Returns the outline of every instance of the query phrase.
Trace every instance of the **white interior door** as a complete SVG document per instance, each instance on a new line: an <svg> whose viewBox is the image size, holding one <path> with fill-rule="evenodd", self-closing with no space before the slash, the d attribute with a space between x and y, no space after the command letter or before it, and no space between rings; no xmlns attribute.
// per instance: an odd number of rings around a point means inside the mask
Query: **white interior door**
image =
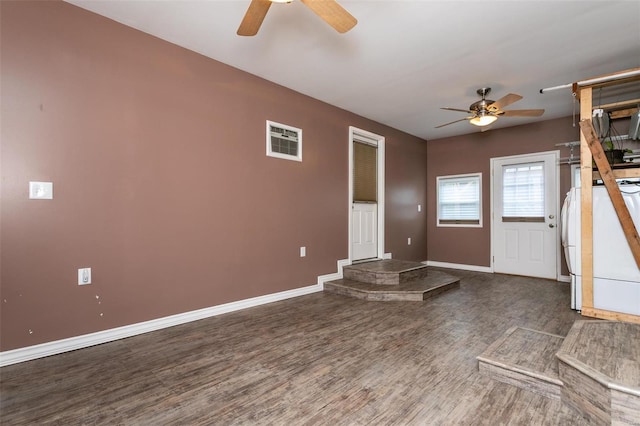
<svg viewBox="0 0 640 426"><path fill-rule="evenodd" d="M360 260L373 258L377 257L377 203L362 203L354 202L352 210L352 252L353 260Z"/></svg>
<svg viewBox="0 0 640 426"><path fill-rule="evenodd" d="M349 259L353 261L382 258L384 254L384 181L385 137L350 126L349 154Z"/></svg>
<svg viewBox="0 0 640 426"><path fill-rule="evenodd" d="M492 228L493 266L494 272L555 279L559 276L557 268L559 243L558 222L558 194L557 167L558 151L544 153L491 159L492 179Z"/></svg>

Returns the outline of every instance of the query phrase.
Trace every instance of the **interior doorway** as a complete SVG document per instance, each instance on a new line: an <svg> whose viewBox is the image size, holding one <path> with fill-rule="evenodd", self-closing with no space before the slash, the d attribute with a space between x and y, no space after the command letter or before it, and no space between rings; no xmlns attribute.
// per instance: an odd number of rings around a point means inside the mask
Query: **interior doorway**
<svg viewBox="0 0 640 426"><path fill-rule="evenodd" d="M349 132L349 258L351 262L382 258L384 253L384 141L385 137L350 126Z"/></svg>

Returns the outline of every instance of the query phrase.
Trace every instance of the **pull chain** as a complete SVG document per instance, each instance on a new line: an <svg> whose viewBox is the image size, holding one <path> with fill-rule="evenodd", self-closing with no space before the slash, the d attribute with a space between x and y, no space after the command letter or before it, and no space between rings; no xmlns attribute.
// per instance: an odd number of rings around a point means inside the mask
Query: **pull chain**
<svg viewBox="0 0 640 426"><path fill-rule="evenodd" d="M576 127L576 93L572 93L573 101L573 110L572 114L573 120L573 127Z"/></svg>

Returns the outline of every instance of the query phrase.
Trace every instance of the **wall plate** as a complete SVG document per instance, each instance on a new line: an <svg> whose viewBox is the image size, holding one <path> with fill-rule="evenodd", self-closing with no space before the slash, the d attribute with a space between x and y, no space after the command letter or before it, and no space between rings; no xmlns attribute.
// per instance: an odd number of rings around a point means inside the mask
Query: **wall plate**
<svg viewBox="0 0 640 426"><path fill-rule="evenodd" d="M47 182L29 181L29 199L53 199L53 182Z"/></svg>

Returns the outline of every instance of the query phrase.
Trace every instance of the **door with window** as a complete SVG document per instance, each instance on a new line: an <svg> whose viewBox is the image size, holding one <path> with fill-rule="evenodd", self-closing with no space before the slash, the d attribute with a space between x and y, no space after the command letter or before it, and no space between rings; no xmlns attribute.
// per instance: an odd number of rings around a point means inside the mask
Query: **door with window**
<svg viewBox="0 0 640 426"><path fill-rule="evenodd" d="M377 216L378 206L378 192L377 172L378 152L377 145L361 138L354 138L352 143L353 153L353 163L352 224L352 261L377 258L377 234L378 220Z"/></svg>
<svg viewBox="0 0 640 426"><path fill-rule="evenodd" d="M557 169L558 151L544 153L491 159L492 185L492 231L493 265L494 272L537 277L556 279L558 274L557 268L559 244L558 223L558 192Z"/></svg>

